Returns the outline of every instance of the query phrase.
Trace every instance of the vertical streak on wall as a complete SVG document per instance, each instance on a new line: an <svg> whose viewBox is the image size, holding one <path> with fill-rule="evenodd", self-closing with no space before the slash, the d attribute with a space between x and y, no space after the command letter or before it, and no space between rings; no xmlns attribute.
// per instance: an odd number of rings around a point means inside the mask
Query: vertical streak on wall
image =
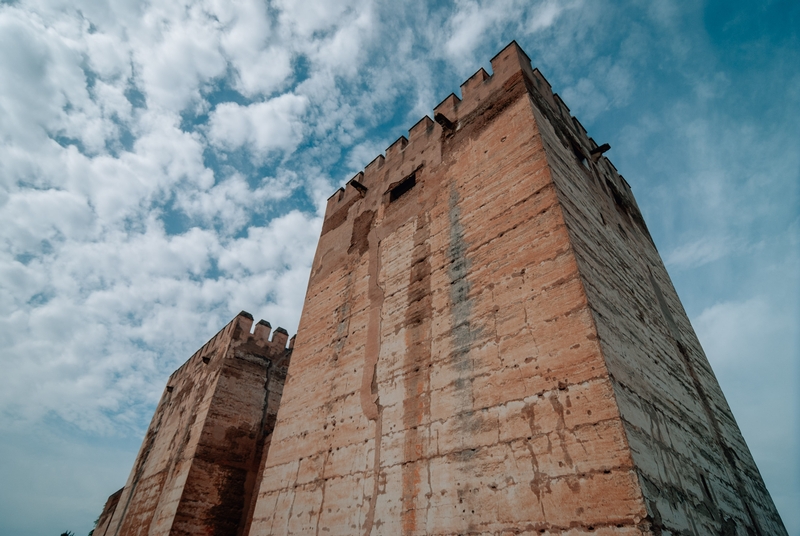
<svg viewBox="0 0 800 536"><path fill-rule="evenodd" d="M460 220L459 193L454 181L450 186L449 207L450 241L447 253L449 262L448 273L450 286L449 291L451 306L452 326L451 330L452 346L452 363L456 376L455 385L458 401L458 408L462 421L463 432L468 433L474 425L472 412L474 399L470 378L473 366L469 355L473 337L471 322L472 301L469 296L471 284L467 277L470 267L470 262L466 254L468 246L465 240L463 227Z"/></svg>
<svg viewBox="0 0 800 536"><path fill-rule="evenodd" d="M431 314L431 282L429 213L422 213L416 217L410 270L409 274L407 307L405 317L406 330L405 335L407 352L404 357L405 383L405 395L403 401L403 425L406 431L404 443L404 459L415 462L419 461L423 453L423 438L420 431L430 419L430 398L431 350L430 332ZM408 463L403 466L402 479L403 498L402 503L402 534L411 534L425 529L417 515L422 470L421 463ZM425 462L426 472L429 476L429 462Z"/></svg>
<svg viewBox="0 0 800 536"><path fill-rule="evenodd" d="M372 474L373 488L370 498L369 508L366 515L364 525L364 536L369 536L372 531L379 489L381 461L382 425L382 408L378 391L378 360L381 348L381 320L384 292L379 280L381 272L381 242L376 228L370 228L368 235L368 265L369 269L368 278L369 318L368 322L366 343L364 349L364 363L360 396L362 408L367 418L375 422L374 455Z"/></svg>

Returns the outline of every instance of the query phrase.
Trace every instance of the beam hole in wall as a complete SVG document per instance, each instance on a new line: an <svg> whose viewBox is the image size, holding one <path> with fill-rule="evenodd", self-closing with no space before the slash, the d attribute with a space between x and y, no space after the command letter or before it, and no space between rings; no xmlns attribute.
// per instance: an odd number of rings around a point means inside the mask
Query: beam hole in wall
<svg viewBox="0 0 800 536"><path fill-rule="evenodd" d="M413 188L416 184L416 173L412 173L412 174L402 180L390 191L389 202L392 203L398 199Z"/></svg>
<svg viewBox="0 0 800 536"><path fill-rule="evenodd" d="M575 156L578 161L585 169L589 170L590 168L589 163L587 157L583 153L583 152L574 141L571 145L572 150Z"/></svg>

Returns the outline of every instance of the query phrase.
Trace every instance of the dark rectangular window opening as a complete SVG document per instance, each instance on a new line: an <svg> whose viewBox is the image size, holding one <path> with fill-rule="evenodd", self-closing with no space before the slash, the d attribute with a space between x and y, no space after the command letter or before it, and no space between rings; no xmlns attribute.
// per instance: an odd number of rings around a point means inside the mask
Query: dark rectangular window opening
<svg viewBox="0 0 800 536"><path fill-rule="evenodd" d="M412 189L416 184L416 175L417 174L413 173L407 177L399 182L390 192L390 196L389 203L393 202Z"/></svg>

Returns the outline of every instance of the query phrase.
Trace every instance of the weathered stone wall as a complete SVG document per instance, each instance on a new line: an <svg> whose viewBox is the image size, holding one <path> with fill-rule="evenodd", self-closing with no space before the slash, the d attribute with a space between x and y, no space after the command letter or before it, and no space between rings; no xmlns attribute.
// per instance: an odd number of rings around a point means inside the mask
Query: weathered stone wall
<svg viewBox="0 0 800 536"><path fill-rule="evenodd" d="M124 488L122 488L110 496L109 497L102 511L92 532L92 536L106 536L111 521Z"/></svg>
<svg viewBox="0 0 800 536"><path fill-rule="evenodd" d="M675 534L787 534L781 521L645 225L628 184L605 157L600 157L596 146L558 98L552 95L548 83L536 73L532 101L551 171L592 312L648 510L653 531Z"/></svg>
<svg viewBox="0 0 800 536"><path fill-rule="evenodd" d="M463 101L451 96L435 109L436 124L425 118L360 175L331 198L312 271L298 339L250 534L340 534L595 533L641 534L647 514L601 348L526 87L534 77L524 54L513 44L492 61L493 77L481 70L462 86Z"/></svg>
<svg viewBox="0 0 800 536"><path fill-rule="evenodd" d="M244 534L252 508L259 474L268 449L291 352L286 346L288 336L284 330L276 330L270 342L270 325L262 320L257 324L254 334L250 334L253 318L242 312L171 376L147 433L127 483L121 492L113 515L103 536L187 534Z"/></svg>

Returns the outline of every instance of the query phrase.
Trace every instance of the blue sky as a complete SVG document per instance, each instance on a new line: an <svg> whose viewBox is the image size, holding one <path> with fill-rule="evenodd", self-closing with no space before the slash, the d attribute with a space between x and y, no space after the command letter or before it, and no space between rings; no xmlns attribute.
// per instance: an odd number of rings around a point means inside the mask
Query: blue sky
<svg viewBox="0 0 800 536"><path fill-rule="evenodd" d="M598 143L610 142L609 157L631 185L659 249L790 534L800 536L800 327L800 39L800 4L795 1L636 1L570 0L421 3L377 0L241 1L16 0L0 2L0 368L0 535L87 534L108 495L124 484L167 376L241 309L295 331L326 198L471 75L514 38L518 41Z"/></svg>

